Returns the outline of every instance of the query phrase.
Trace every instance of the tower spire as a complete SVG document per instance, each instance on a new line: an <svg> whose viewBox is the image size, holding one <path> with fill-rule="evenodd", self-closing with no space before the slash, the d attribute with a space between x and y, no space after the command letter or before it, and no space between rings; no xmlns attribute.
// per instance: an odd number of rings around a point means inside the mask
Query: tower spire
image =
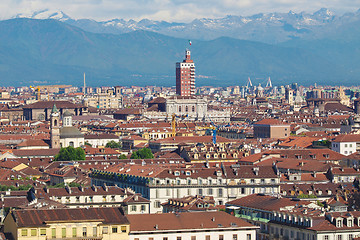
<svg viewBox="0 0 360 240"><path fill-rule="evenodd" d="M84 78L83 81L84 81L83 92L84 96L86 93L86 80L85 71L83 77Z"/></svg>

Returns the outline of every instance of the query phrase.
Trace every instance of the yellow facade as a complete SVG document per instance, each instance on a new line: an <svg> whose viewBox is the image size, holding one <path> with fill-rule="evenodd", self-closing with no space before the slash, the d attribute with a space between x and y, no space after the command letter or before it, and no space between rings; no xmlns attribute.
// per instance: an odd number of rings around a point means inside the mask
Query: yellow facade
<svg viewBox="0 0 360 240"><path fill-rule="evenodd" d="M94 240L98 239L109 240L125 240L130 239L128 235L130 230L130 225L110 225L104 224L100 221L96 220L91 220L79 222L46 222L44 226L36 227L17 227L17 226L10 212L10 214L6 218L4 222L4 232L9 233L9 231L13 235L15 240L47 240L51 239L55 240L66 239L72 240L79 239L90 239Z"/></svg>

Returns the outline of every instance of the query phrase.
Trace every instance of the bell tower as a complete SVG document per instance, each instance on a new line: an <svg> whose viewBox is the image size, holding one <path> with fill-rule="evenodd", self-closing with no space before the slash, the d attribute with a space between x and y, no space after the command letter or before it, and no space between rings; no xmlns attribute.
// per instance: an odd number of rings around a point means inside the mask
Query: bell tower
<svg viewBox="0 0 360 240"><path fill-rule="evenodd" d="M55 104L54 104L50 117L50 134L51 148L60 148L60 124L59 126L60 115L58 109L57 109Z"/></svg>

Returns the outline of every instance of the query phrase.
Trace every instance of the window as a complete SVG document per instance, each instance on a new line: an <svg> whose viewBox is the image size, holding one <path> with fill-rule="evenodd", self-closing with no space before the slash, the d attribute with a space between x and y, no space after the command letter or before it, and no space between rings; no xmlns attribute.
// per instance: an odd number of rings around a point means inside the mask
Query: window
<svg viewBox="0 0 360 240"><path fill-rule="evenodd" d="M87 236L87 227L83 227L83 235L82 233L83 237L85 237Z"/></svg>
<svg viewBox="0 0 360 240"><path fill-rule="evenodd" d="M77 229L78 228L74 227L72 229L72 237L77 237Z"/></svg>
<svg viewBox="0 0 360 240"><path fill-rule="evenodd" d="M141 210L142 212L146 211L146 206L145 205L141 205Z"/></svg>
<svg viewBox="0 0 360 240"><path fill-rule="evenodd" d="M203 189L198 189L198 193L200 197L201 196L203 195Z"/></svg>
<svg viewBox="0 0 360 240"><path fill-rule="evenodd" d="M348 240L353 240L353 234L349 234L348 236Z"/></svg>
<svg viewBox="0 0 360 240"><path fill-rule="evenodd" d="M163 240L168 240L168 237L163 237Z"/></svg>
<svg viewBox="0 0 360 240"><path fill-rule="evenodd" d="M102 232L104 234L108 234L108 227L103 227Z"/></svg>
<svg viewBox="0 0 360 240"><path fill-rule="evenodd" d="M218 191L218 197L222 197L223 195L223 189L219 188Z"/></svg>
<svg viewBox="0 0 360 240"><path fill-rule="evenodd" d="M148 240L154 240L154 238L153 237L149 237Z"/></svg>
<svg viewBox="0 0 360 240"><path fill-rule="evenodd" d="M112 233L117 233L118 232L118 228L115 226L116 227L112 227Z"/></svg>
<svg viewBox="0 0 360 240"><path fill-rule="evenodd" d="M219 235L219 240L224 240L224 235Z"/></svg>
<svg viewBox="0 0 360 240"><path fill-rule="evenodd" d="M208 190L208 195L212 195L213 194L213 190L214 189L210 188Z"/></svg>
<svg viewBox="0 0 360 240"><path fill-rule="evenodd" d="M178 240L179 240L183 239L180 237L175 238Z"/></svg>
<svg viewBox="0 0 360 240"><path fill-rule="evenodd" d="M97 227L93 227L93 236L96 237L97 235Z"/></svg>
<svg viewBox="0 0 360 240"><path fill-rule="evenodd" d="M191 236L191 240L196 240L196 236Z"/></svg>
<svg viewBox="0 0 360 240"><path fill-rule="evenodd" d="M37 229L31 229L31 236L36 236L37 234Z"/></svg>
<svg viewBox="0 0 360 240"><path fill-rule="evenodd" d="M136 205L132 205L131 207L131 211L134 212L138 211L137 210L137 206Z"/></svg>
<svg viewBox="0 0 360 240"><path fill-rule="evenodd" d="M336 223L336 227L339 227L337 228L342 227L342 220L337 220Z"/></svg>
<svg viewBox="0 0 360 240"><path fill-rule="evenodd" d="M251 240L251 234L247 234L246 240Z"/></svg>
<svg viewBox="0 0 360 240"><path fill-rule="evenodd" d="M56 229L54 228L51 229L52 235L51 233L52 237L52 238L56 238Z"/></svg>
<svg viewBox="0 0 360 240"><path fill-rule="evenodd" d="M22 229L21 232L21 236L27 236L27 229Z"/></svg>
<svg viewBox="0 0 360 240"><path fill-rule="evenodd" d="M66 228L62 228L62 238L66 238Z"/></svg>
<svg viewBox="0 0 360 240"><path fill-rule="evenodd" d="M121 226L121 232L125 233L126 231L127 233L127 227L125 226Z"/></svg>
<svg viewBox="0 0 360 240"><path fill-rule="evenodd" d="M40 236L45 236L46 234L46 229L40 229Z"/></svg>
<svg viewBox="0 0 360 240"><path fill-rule="evenodd" d="M342 235L338 235L337 238L337 240L342 240Z"/></svg>
<svg viewBox="0 0 360 240"><path fill-rule="evenodd" d="M233 240L237 240L237 234L233 234Z"/></svg>
<svg viewBox="0 0 360 240"><path fill-rule="evenodd" d="M206 235L205 238L205 240L210 240L210 235Z"/></svg>

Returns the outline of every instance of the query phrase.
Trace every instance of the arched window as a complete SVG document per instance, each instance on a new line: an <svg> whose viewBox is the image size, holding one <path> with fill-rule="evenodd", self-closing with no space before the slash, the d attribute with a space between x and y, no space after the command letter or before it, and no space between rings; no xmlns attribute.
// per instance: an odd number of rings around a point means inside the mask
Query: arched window
<svg viewBox="0 0 360 240"><path fill-rule="evenodd" d="M192 112L195 112L195 106L192 106Z"/></svg>
<svg viewBox="0 0 360 240"><path fill-rule="evenodd" d="M181 112L181 106L179 106L179 112Z"/></svg>
<svg viewBox="0 0 360 240"><path fill-rule="evenodd" d="M185 109L186 112L188 112L188 106L186 106Z"/></svg>

